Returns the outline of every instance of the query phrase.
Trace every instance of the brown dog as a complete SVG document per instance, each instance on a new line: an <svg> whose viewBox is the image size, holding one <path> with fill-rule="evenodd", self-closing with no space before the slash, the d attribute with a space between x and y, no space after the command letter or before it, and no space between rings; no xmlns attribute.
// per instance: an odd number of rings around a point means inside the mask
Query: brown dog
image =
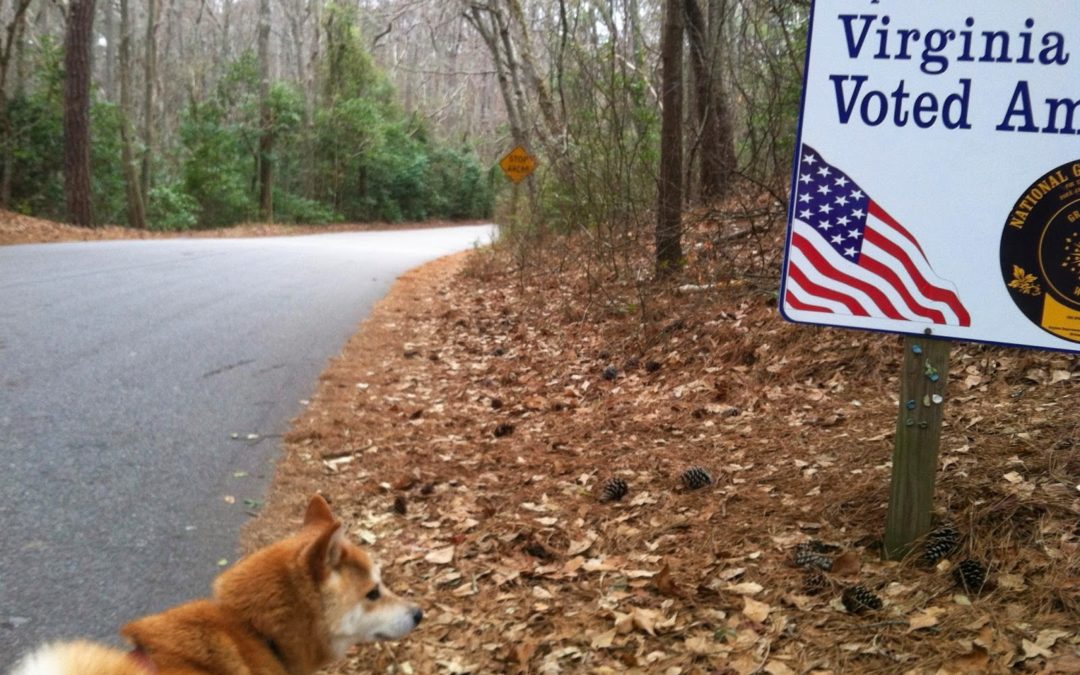
<svg viewBox="0 0 1080 675"><path fill-rule="evenodd" d="M194 601L129 623L120 631L135 647L130 653L87 642L55 643L29 655L17 665L11 675L144 675L155 672L165 675L227 674L264 675L306 675L345 655L348 648L355 643L402 638L420 623L422 610L382 586L378 567L364 550L349 542L323 497L316 496L310 500L301 532L245 557L215 580L212 599Z"/></svg>

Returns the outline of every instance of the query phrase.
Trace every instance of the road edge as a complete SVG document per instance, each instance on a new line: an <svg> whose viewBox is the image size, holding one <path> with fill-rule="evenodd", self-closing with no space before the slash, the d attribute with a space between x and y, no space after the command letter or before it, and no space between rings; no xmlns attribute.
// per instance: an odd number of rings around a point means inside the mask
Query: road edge
<svg viewBox="0 0 1080 675"><path fill-rule="evenodd" d="M408 343L411 327L408 321L401 321L402 313L409 317L431 302L439 287L451 282L460 274L475 251L467 250L438 258L408 270L395 279L388 292L376 303L367 317L363 319L337 355L329 360L319 376L315 391L304 410L290 421L275 461L263 505L257 516L241 529L238 542L241 553L246 554L292 532L301 525L305 506L312 495L320 493L333 503L333 496L323 491L320 479L324 474L323 458L314 456L304 450L311 439L296 435L301 420L332 415L341 406L341 390L354 388L356 383L347 381L349 372L366 367L373 368L400 353L403 344ZM348 415L348 410L338 410L342 415Z"/></svg>

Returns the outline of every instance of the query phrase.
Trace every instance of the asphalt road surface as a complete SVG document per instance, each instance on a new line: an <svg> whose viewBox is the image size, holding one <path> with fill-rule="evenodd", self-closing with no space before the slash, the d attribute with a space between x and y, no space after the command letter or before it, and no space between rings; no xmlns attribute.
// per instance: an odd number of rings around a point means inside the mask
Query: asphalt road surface
<svg viewBox="0 0 1080 675"><path fill-rule="evenodd" d="M494 230L488 226L247 239L125 241L0 247L0 672L5 672L20 654L43 641L80 636L121 645L115 630L126 621L206 594L222 560L236 559L238 532L264 495L280 450L280 436L314 390L317 377L397 276L420 263L491 240Z"/></svg>

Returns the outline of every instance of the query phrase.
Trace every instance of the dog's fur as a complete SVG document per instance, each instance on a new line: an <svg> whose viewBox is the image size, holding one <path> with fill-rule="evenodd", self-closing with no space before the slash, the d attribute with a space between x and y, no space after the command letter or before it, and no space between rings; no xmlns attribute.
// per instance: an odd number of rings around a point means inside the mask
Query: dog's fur
<svg viewBox="0 0 1080 675"><path fill-rule="evenodd" d="M192 602L128 623L120 631L135 647L130 653L87 642L72 642L47 646L21 660L11 675L144 675L153 671L165 675L229 674L260 675L306 675L345 655L351 644L401 638L418 624L423 614L418 607L383 588L378 568L366 552L346 539L341 523L333 518L327 502L317 495L309 503L302 529L295 535L252 553L215 579L212 598Z"/></svg>

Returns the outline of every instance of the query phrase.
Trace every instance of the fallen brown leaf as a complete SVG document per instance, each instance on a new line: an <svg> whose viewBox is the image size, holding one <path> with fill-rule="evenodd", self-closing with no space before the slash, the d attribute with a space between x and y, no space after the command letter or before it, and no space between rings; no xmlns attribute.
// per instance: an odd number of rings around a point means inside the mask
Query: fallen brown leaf
<svg viewBox="0 0 1080 675"><path fill-rule="evenodd" d="M831 572L839 576L848 577L855 576L861 570L861 562L859 556L853 551L847 551L834 559Z"/></svg>
<svg viewBox="0 0 1080 675"><path fill-rule="evenodd" d="M965 673L982 673L987 672L990 660L988 650L975 646L970 653L953 658L948 663L938 670L936 675L951 675Z"/></svg>
<svg viewBox="0 0 1080 675"><path fill-rule="evenodd" d="M1039 675L1048 675L1068 673L1080 673L1080 655L1063 655L1048 660L1044 668L1039 673Z"/></svg>
<svg viewBox="0 0 1080 675"><path fill-rule="evenodd" d="M911 616L908 621L909 623L908 632L931 627L937 625L939 621L938 617L945 613L945 609L941 607L932 607L926 609Z"/></svg>
<svg viewBox="0 0 1080 675"><path fill-rule="evenodd" d="M455 546L448 546L442 548L436 549L425 555L424 560L433 564L449 564L453 560L455 552Z"/></svg>
<svg viewBox="0 0 1080 675"><path fill-rule="evenodd" d="M510 662L516 666L517 673L525 673L529 672L529 663L536 651L538 646L536 642L532 640L526 640L513 646L510 651L509 658Z"/></svg>
<svg viewBox="0 0 1080 675"><path fill-rule="evenodd" d="M770 605L766 603L757 601L749 597L743 597L744 603L743 614L751 620L757 623L764 623L772 609Z"/></svg>
<svg viewBox="0 0 1080 675"><path fill-rule="evenodd" d="M606 649L611 647L618 632L618 628L613 628L609 630L594 636L591 641L591 647L594 649Z"/></svg>
<svg viewBox="0 0 1080 675"><path fill-rule="evenodd" d="M659 572L653 580L653 582L661 594L672 597L684 597L684 593L678 586L672 577L669 564L666 562Z"/></svg>

